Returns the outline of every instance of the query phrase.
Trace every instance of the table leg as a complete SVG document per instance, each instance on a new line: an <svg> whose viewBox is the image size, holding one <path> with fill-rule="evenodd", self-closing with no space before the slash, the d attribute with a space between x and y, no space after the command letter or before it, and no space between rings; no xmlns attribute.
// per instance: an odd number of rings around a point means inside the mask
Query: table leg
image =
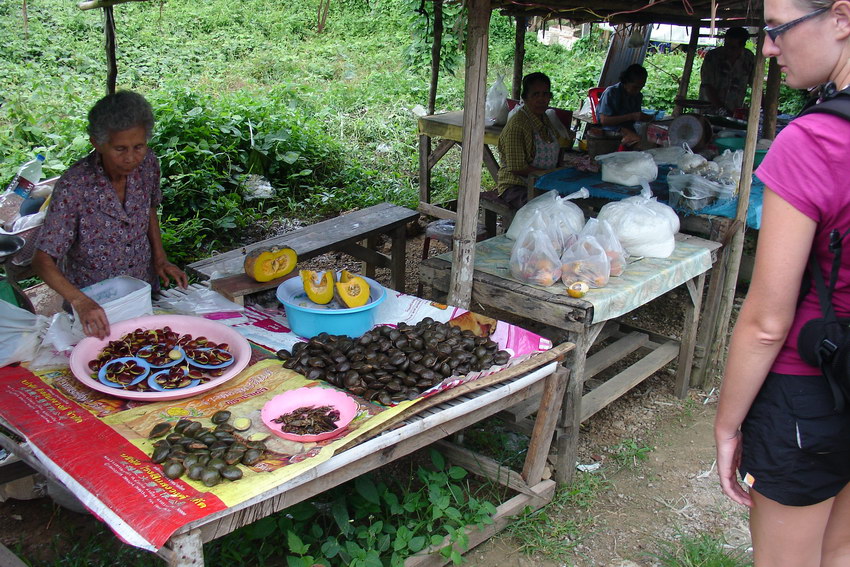
<svg viewBox="0 0 850 567"><path fill-rule="evenodd" d="M578 438L581 422L581 402L583 390L586 355L595 338L590 336L585 332L579 336L569 338L577 345L567 356L566 364L570 373L570 378L561 408L555 441L556 453L555 478L558 483L569 483L573 480L577 456Z"/></svg>
<svg viewBox="0 0 850 567"><path fill-rule="evenodd" d="M166 545L158 554L164 558L169 567L204 567L203 544L201 536L201 530L196 529L185 533L175 535L171 537Z"/></svg>
<svg viewBox="0 0 850 567"><path fill-rule="evenodd" d="M400 226L393 230L392 234L391 257L391 271L393 286L395 290L405 293L406 246L406 226Z"/></svg>
<svg viewBox="0 0 850 567"><path fill-rule="evenodd" d="M368 249L368 250L377 251L379 240L378 236L369 236L361 245ZM361 268L363 275L374 279L376 266L364 260Z"/></svg>
<svg viewBox="0 0 850 567"><path fill-rule="evenodd" d="M419 135L419 184L420 202L431 203L430 184L430 173L431 167L429 164L429 159L431 152L431 138L426 135Z"/></svg>
<svg viewBox="0 0 850 567"><path fill-rule="evenodd" d="M559 416L559 412L570 378L569 370L560 363L555 372L546 378L541 399L522 472L523 479L530 485L535 485L543 479L543 473L551 444L552 437Z"/></svg>
<svg viewBox="0 0 850 567"><path fill-rule="evenodd" d="M674 394L680 399L684 399L687 395L690 381L691 369L694 356L694 351L701 310L703 289L705 280L705 272L686 283L691 302L685 306L685 315L680 345Z"/></svg>

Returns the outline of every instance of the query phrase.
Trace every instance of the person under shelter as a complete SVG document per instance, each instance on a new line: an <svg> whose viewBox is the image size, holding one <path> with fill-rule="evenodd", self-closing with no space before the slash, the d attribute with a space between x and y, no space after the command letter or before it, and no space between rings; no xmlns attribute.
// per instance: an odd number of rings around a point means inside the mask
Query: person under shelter
<svg viewBox="0 0 850 567"><path fill-rule="evenodd" d="M648 74L645 68L638 64L632 64L623 71L619 78L619 82L607 88L602 95L597 112L599 123L603 126L603 130L621 134L621 144L631 149L641 142L641 137L637 131L637 122L647 122L653 119L653 115L642 112L643 97L642 90L646 83Z"/></svg>
<svg viewBox="0 0 850 567"><path fill-rule="evenodd" d="M737 109L743 108L748 86L752 80L755 63L755 55L744 47L750 35L744 27L734 27L727 30L723 46L711 50L706 53L701 69L700 99L712 103L709 112L732 116Z"/></svg>
<svg viewBox="0 0 850 567"><path fill-rule="evenodd" d="M147 147L155 124L151 106L143 96L131 91L120 91L98 100L88 114L88 133L94 150L69 168L57 181L38 239L32 264L37 274L72 306L79 316L85 335L103 338L109 334L109 321L101 306L82 292L82 288L119 275L127 275L150 283L153 291L159 291L159 278L167 285L170 280L184 288L188 284L186 274L167 259L163 246L157 212L161 200L159 160Z"/></svg>
<svg viewBox="0 0 850 567"><path fill-rule="evenodd" d="M509 118L499 137L498 147L500 158L497 189L500 200L516 211L527 202L527 176L532 175L540 175L558 167L561 155L561 144L555 128L546 113L552 98L550 77L540 72L527 74L523 79L521 91L522 104Z"/></svg>

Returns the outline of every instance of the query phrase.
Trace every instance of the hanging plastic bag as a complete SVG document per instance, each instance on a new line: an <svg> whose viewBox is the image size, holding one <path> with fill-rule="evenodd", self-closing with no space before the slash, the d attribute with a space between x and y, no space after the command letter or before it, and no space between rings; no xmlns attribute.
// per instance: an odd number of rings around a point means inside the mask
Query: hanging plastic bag
<svg viewBox="0 0 850 567"><path fill-rule="evenodd" d="M675 235L679 228L679 218L669 206L657 202L654 198L648 199L643 196L636 196L627 199L608 203L601 208L597 218L608 222L622 245L630 255L663 258L668 258L675 248Z"/></svg>
<svg viewBox="0 0 850 567"><path fill-rule="evenodd" d="M658 168L652 156L646 152L638 151L630 151L628 152L617 152L600 155L595 158L601 165L601 177L603 181L629 186L636 186L653 181L657 178Z"/></svg>
<svg viewBox="0 0 850 567"><path fill-rule="evenodd" d="M608 284L610 273L610 263L604 248L594 236L581 235L572 246L565 250L561 258L562 282L568 286L577 282L583 282L592 288L601 288Z"/></svg>
<svg viewBox="0 0 850 567"><path fill-rule="evenodd" d="M41 344L42 338L50 322L47 318L41 315L36 315L5 301L0 300L0 367L19 362L29 361L34 358Z"/></svg>
<svg viewBox="0 0 850 567"><path fill-rule="evenodd" d="M587 222L579 236L593 236L600 243L609 259L610 269L610 276L617 277L623 274L628 258L628 253L622 245L616 235L613 229L607 221L591 218Z"/></svg>
<svg viewBox="0 0 850 567"><path fill-rule="evenodd" d="M557 282L561 275L561 264L559 256L556 252L549 235L540 230L530 229L515 242L510 257L510 270L513 277L523 282L544 286L550 286Z"/></svg>
<svg viewBox="0 0 850 567"><path fill-rule="evenodd" d="M504 79L503 75L499 75L494 83L488 91L485 103L485 126L503 125L506 123L509 111L507 102L508 92L504 84Z"/></svg>

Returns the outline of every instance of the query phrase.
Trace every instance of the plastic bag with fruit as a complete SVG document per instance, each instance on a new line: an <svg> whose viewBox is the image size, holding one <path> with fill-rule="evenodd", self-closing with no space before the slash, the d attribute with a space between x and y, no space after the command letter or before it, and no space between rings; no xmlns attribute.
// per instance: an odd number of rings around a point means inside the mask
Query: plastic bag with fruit
<svg viewBox="0 0 850 567"><path fill-rule="evenodd" d="M625 269L629 254L622 245L616 235L612 227L607 221L594 218L589 218L585 226L579 236L592 236L596 238L599 243L604 249L609 259L610 265L610 277L616 277L621 276Z"/></svg>
<svg viewBox="0 0 850 567"><path fill-rule="evenodd" d="M594 236L586 235L581 235L576 242L565 251L561 258L562 280L565 285L570 286L575 283L583 282L592 288L601 288L608 284L610 273L610 262L604 248Z"/></svg>
<svg viewBox="0 0 850 567"><path fill-rule="evenodd" d="M570 195L561 198L556 191L547 191L531 200L518 211L506 233L509 239L516 240L527 231L536 211L540 212L548 223L557 227L564 235L561 241L565 241L567 235L579 233L585 222L583 211L571 200L577 198L586 198L590 194L585 188Z"/></svg>
<svg viewBox="0 0 850 567"><path fill-rule="evenodd" d="M510 272L518 281L544 286L550 286L557 282L561 275L561 264L559 256L554 247L550 235L545 231L531 228L513 244L510 260Z"/></svg>

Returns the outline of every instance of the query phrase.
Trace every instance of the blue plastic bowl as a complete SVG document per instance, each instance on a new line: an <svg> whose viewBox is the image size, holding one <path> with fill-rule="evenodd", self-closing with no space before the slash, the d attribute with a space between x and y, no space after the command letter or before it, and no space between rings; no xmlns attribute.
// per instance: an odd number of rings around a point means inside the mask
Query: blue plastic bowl
<svg viewBox="0 0 850 567"><path fill-rule="evenodd" d="M291 278L278 285L276 296L285 308L290 328L296 334L305 338L311 338L323 332L336 335L346 335L353 338L360 336L373 327L375 320L375 308L386 298L386 291L378 282L360 275L370 285L370 299L365 306L354 308L342 308L335 299L326 305L318 305L308 298L303 288L301 278Z"/></svg>

